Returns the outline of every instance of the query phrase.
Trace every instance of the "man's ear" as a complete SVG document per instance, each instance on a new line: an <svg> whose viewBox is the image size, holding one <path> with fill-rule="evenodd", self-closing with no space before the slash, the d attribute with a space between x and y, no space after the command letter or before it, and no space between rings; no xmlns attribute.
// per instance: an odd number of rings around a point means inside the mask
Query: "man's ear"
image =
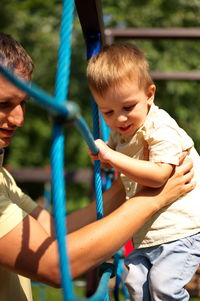
<svg viewBox="0 0 200 301"><path fill-rule="evenodd" d="M147 96L148 96L147 103L148 101L148 105L152 105L153 103L154 98L156 89L156 86L153 84L149 86Z"/></svg>

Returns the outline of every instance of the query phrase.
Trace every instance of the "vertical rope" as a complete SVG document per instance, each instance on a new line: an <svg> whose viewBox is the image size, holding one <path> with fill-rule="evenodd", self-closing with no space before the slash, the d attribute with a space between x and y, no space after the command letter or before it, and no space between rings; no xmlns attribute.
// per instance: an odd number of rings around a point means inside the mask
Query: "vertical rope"
<svg viewBox="0 0 200 301"><path fill-rule="evenodd" d="M94 182L95 186L96 204L96 211L97 219L99 219L103 217L103 206L102 189L101 170L100 165L100 161L95 161L94 164ZM100 33L95 33L97 34L90 34L85 36L87 51L87 59L89 59L100 51L101 41L101 37ZM100 132L99 115L99 111L97 106L93 98L92 99L92 107L93 127L94 138L95 140L99 138L100 138Z"/></svg>
<svg viewBox="0 0 200 301"><path fill-rule="evenodd" d="M60 31L60 44L58 54L57 73L56 78L55 91L55 95L58 103L59 102L64 102L68 93L69 79L70 73L71 51L71 40L73 21L74 1L72 0L63 0L63 10Z"/></svg>
<svg viewBox="0 0 200 301"><path fill-rule="evenodd" d="M102 180L101 173L100 160L94 162L94 181L95 185L96 207L96 211L97 219L101 219L104 215L103 205L102 186ZM100 33L96 33L98 34L91 35L87 35L85 36L86 40L87 52L87 59L89 59L100 51L101 41L101 37ZM93 98L92 99L92 108L93 124L94 138L95 140L99 138L100 138L100 123L99 112L98 107ZM108 289L108 287L104 292L104 301L108 301L109 300ZM98 300L97 297L96 300ZM107 282L109 281L108 279Z"/></svg>
<svg viewBox="0 0 200 301"><path fill-rule="evenodd" d="M67 231L66 227L65 214L66 210L65 205L66 200L65 189L64 164L64 138L62 124L58 122L54 123L53 131L51 153L52 177L52 188L54 207L55 225L57 241L58 241L59 259L61 275L61 280L64 299L65 301L74 299L74 293L71 278L66 246L66 237ZM60 32L60 45L58 55L58 62L56 79L55 90L56 103L60 103L66 100L68 93L71 52L71 37L73 18L74 3L73 0L63 0L63 9Z"/></svg>

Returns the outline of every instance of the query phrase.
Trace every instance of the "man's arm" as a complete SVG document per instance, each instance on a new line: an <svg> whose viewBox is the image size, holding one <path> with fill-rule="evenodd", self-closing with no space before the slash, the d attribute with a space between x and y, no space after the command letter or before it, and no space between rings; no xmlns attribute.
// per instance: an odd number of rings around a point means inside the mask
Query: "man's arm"
<svg viewBox="0 0 200 301"><path fill-rule="evenodd" d="M96 219L96 204L94 200L86 207L80 209L76 211L67 216L66 221L67 219L67 227L68 233L70 233L81 228L86 225L95 221ZM106 190L103 194L103 199L104 215L106 216L121 205L125 200L125 192L124 187L121 181L120 176L115 180L110 189ZM32 211L31 216L35 218L43 227L48 234L54 235L54 225L53 220L48 211L38 206Z"/></svg>
<svg viewBox="0 0 200 301"><path fill-rule="evenodd" d="M162 189L147 189L143 191L138 195L122 204L120 207L103 219L94 222L68 235L67 239L68 243L68 251L72 275L74 277L78 276L93 267L104 261L117 251L127 240L131 238L138 229L156 212L162 207L167 205L187 192L194 188L194 183L189 182L194 174L190 170L192 166L191 160L183 165L176 168L176 173L170 178ZM15 272L35 280L54 286L60 286L60 276L58 258L57 244L54 237L48 234L37 220L30 216L26 216L14 229L0 239L0 265ZM108 212L111 210L108 205Z"/></svg>
<svg viewBox="0 0 200 301"><path fill-rule="evenodd" d="M110 189L106 190L103 194L103 196L104 216L108 215L110 213L120 206L125 200L125 196L126 198L124 187L121 181L120 177L118 177L118 179L114 181ZM86 207L74 212L68 216L67 220L68 222L68 231L69 233L81 228L82 227L96 220L96 205L94 200L93 202Z"/></svg>

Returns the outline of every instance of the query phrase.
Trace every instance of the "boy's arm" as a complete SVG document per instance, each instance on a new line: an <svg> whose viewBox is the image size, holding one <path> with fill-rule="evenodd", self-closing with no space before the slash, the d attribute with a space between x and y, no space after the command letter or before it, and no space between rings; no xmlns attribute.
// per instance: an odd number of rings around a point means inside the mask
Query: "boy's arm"
<svg viewBox="0 0 200 301"><path fill-rule="evenodd" d="M97 156L93 156L93 159L99 160L103 163L109 164L114 168L125 175L129 178L138 183L145 186L152 187L161 187L167 180L171 174L173 169L173 165L168 164L164 163L156 163L148 161L134 159L128 156L111 149L101 140L99 138L96 142L99 152Z"/></svg>

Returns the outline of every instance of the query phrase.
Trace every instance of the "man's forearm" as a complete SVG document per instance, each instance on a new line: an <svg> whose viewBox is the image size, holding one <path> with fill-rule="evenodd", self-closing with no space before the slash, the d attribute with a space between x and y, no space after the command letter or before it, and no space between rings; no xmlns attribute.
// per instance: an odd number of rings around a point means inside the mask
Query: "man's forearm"
<svg viewBox="0 0 200 301"><path fill-rule="evenodd" d="M134 234L148 219L152 215L158 210L154 204L154 197L148 197L139 196L132 199L130 199L108 216L102 219L92 223L77 231L69 235L68 240L69 253L71 264L71 268L73 277L76 277L83 273L87 270L110 258L118 249L124 245L127 240L131 238Z"/></svg>
<svg viewBox="0 0 200 301"><path fill-rule="evenodd" d="M94 200L86 207L78 210L74 212L67 216L67 227L68 233L75 231L95 221L96 219L96 205ZM111 188L104 192L103 196L104 204L104 216L110 213L121 205L125 200L125 192L122 184L120 178L119 178L112 184ZM44 229L49 235L54 236L54 223L50 213L46 210L38 206L32 211L31 216L35 218L43 227Z"/></svg>

